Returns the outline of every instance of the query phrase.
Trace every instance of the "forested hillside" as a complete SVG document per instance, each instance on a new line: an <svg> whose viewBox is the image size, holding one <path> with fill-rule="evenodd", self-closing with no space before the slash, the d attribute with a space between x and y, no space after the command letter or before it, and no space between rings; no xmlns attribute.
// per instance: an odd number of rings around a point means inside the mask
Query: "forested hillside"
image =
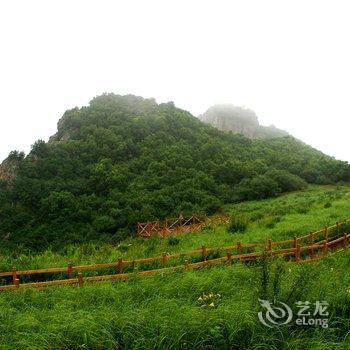
<svg viewBox="0 0 350 350"><path fill-rule="evenodd" d="M93 99L88 106L67 111L58 123L57 133L47 142L37 140L28 156L13 151L0 167L0 240L7 246L22 244L35 249L49 245L59 245L63 242L82 242L90 240L117 240L134 231L136 222L195 212L211 214L218 211L224 203L271 197L283 192L304 188L307 182L324 184L350 180L350 168L348 164L334 159L290 137L259 140L251 140L239 134L225 133L203 123L186 111L176 108L173 103L158 104L153 100L130 95L124 96L106 94Z"/></svg>

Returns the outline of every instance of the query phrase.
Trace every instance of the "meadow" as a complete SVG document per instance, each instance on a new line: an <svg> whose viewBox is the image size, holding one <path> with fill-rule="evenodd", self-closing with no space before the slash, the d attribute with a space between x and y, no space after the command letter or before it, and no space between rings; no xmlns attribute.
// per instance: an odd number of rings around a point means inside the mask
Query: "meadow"
<svg viewBox="0 0 350 350"><path fill-rule="evenodd" d="M0 349L199 349L348 349L350 345L350 253L348 249L330 254L327 258L310 264L300 264L279 260L262 259L258 263L250 264L236 263L231 266L221 266L195 271L166 273L147 278L134 277L127 282L101 283L79 287L54 287L41 291L32 289L0 293ZM177 237L144 239L129 238L116 245L98 244L69 245L58 251L50 250L34 253L19 249L15 252L2 251L0 258L0 271L9 271L14 264L19 269L65 266L70 262L74 264L90 264L116 261L120 257L127 259L156 256L164 252L185 252L202 246L217 247L242 242L264 242L268 239L281 240L307 233L350 217L350 186L310 186L307 190L286 194L273 199L245 202L225 207L226 212L245 221L246 231L231 233L228 226L208 227L202 231ZM328 301L329 328L318 326L302 326L291 323L270 328L263 325L256 316L261 309L258 298L281 301L287 304L296 312L296 301Z"/></svg>
<svg viewBox="0 0 350 350"><path fill-rule="evenodd" d="M10 271L13 265L20 269L32 269L65 266L69 263L76 265L93 264L108 262L116 262L118 258L133 259L157 256L165 252L170 253L185 252L199 248L203 245L209 248L235 244L239 242L246 243L265 242L269 239L276 240L290 239L294 236L300 236L327 226L333 225L337 221L341 221L350 217L350 186L310 186L307 190L289 193L270 199L255 201L248 201L232 205L228 205L224 208L225 212L235 217L243 217L248 223L247 229L243 232L237 232L233 234L229 231L227 226L208 227L201 231L177 237L170 237L166 239L158 237L147 239L128 238L117 244L91 243L75 245L71 244L62 247L58 250L48 249L41 252L31 252L24 248L19 247L16 251L0 250L0 271Z"/></svg>

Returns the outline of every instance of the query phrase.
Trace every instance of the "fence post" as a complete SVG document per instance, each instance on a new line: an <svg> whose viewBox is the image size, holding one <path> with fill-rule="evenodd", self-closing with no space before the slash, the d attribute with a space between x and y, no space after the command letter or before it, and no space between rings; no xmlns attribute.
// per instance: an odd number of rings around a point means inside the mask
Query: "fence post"
<svg viewBox="0 0 350 350"><path fill-rule="evenodd" d="M314 240L314 233L312 232L310 232L309 237L309 243L311 246L309 249L309 255L310 253L312 260L314 257L314 246L313 248Z"/></svg>
<svg viewBox="0 0 350 350"><path fill-rule="evenodd" d="M314 243L314 234L315 233L311 232L309 234L309 243L312 244Z"/></svg>
<svg viewBox="0 0 350 350"><path fill-rule="evenodd" d="M297 238L295 235L293 238L293 248L297 248Z"/></svg>
<svg viewBox="0 0 350 350"><path fill-rule="evenodd" d="M12 268L12 275L13 283L15 286L16 282L17 276L17 271L15 266L13 267Z"/></svg>
<svg viewBox="0 0 350 350"><path fill-rule="evenodd" d="M227 254L227 260L230 265L232 262L232 254L233 253L229 252Z"/></svg>
<svg viewBox="0 0 350 350"><path fill-rule="evenodd" d="M122 258L118 258L118 273L122 273L123 269L123 263Z"/></svg>
<svg viewBox="0 0 350 350"><path fill-rule="evenodd" d="M336 223L337 233L339 233L339 227L340 229L339 225L340 227L338 220Z"/></svg>
<svg viewBox="0 0 350 350"><path fill-rule="evenodd" d="M132 270L133 273L135 269L135 260L132 260L131 266Z"/></svg>
<svg viewBox="0 0 350 350"><path fill-rule="evenodd" d="M272 249L272 240L270 239L269 238L267 246L269 253L271 253Z"/></svg>
<svg viewBox="0 0 350 350"><path fill-rule="evenodd" d="M329 231L328 233L328 228L326 225L324 231L325 229L325 242L328 242L328 235Z"/></svg>
<svg viewBox="0 0 350 350"><path fill-rule="evenodd" d="M17 277L14 281L14 286L15 284L16 288L19 288L20 281Z"/></svg>
<svg viewBox="0 0 350 350"><path fill-rule="evenodd" d="M300 262L300 246L298 243L295 249L295 260L296 262Z"/></svg>
<svg viewBox="0 0 350 350"><path fill-rule="evenodd" d="M78 280L79 286L83 286L84 281L83 280L83 275L80 271L78 274Z"/></svg>
<svg viewBox="0 0 350 350"><path fill-rule="evenodd" d="M242 246L241 242L237 242L237 253L239 256L242 252ZM238 258L238 261L241 261L241 258Z"/></svg>
<svg viewBox="0 0 350 350"><path fill-rule="evenodd" d="M164 251L162 254L162 259L163 267L167 266L166 265L167 259L167 255Z"/></svg>
<svg viewBox="0 0 350 350"><path fill-rule="evenodd" d="M161 222L158 220L157 220L155 228L155 232L154 235L159 236L160 232L160 230Z"/></svg>
<svg viewBox="0 0 350 350"><path fill-rule="evenodd" d="M67 271L68 279L72 279L73 277L73 264L71 263L69 263L67 269Z"/></svg>
<svg viewBox="0 0 350 350"><path fill-rule="evenodd" d="M345 248L346 247L347 235L345 232L343 235L342 247Z"/></svg>
<svg viewBox="0 0 350 350"><path fill-rule="evenodd" d="M205 246L203 246L201 247L202 251L202 259L205 260L207 259L207 250Z"/></svg>
<svg viewBox="0 0 350 350"><path fill-rule="evenodd" d="M168 220L166 217L165 224L165 228L168 229Z"/></svg>
<svg viewBox="0 0 350 350"><path fill-rule="evenodd" d="M184 263L184 269L187 270L188 270L189 266L188 260L185 260Z"/></svg>
<svg viewBox="0 0 350 350"><path fill-rule="evenodd" d="M323 256L326 256L328 251L328 245L326 241L323 243L322 252L323 252Z"/></svg>

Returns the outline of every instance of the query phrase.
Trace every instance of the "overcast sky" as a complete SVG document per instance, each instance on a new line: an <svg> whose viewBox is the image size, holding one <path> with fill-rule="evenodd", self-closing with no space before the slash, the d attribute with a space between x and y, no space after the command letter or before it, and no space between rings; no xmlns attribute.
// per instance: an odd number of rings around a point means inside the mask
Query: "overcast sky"
<svg viewBox="0 0 350 350"><path fill-rule="evenodd" d="M215 103L232 103L254 109L263 125L274 124L322 151L339 159L350 161L349 98L350 86L350 2L337 0L323 1L272 1L168 0L80 1L17 1L0 1L0 162L13 149L29 151L31 145L38 139L48 140L49 136L55 133L57 121L67 109L88 104L93 97L104 92L123 94L131 93L145 97L154 97L159 102L173 101L179 107L198 115Z"/></svg>

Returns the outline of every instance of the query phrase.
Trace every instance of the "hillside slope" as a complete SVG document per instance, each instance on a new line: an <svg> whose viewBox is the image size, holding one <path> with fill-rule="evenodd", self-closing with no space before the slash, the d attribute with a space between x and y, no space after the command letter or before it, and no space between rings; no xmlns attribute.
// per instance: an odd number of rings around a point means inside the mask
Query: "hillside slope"
<svg viewBox="0 0 350 350"><path fill-rule="evenodd" d="M173 103L160 104L140 97L106 94L93 99L88 106L67 111L58 123L57 133L47 142L37 140L28 156L13 151L1 167L15 169L15 175L0 179L0 237L6 237L6 244L24 244L36 248L54 243L79 242L95 239L104 240L121 238L134 230L136 222L192 212L211 214L219 210L223 204L248 199L258 199L276 195L282 192L304 188L307 183L331 183L350 180L349 164L334 159L290 137L259 140L251 140L241 135L234 135L222 132L200 121L189 113L175 107Z"/></svg>
<svg viewBox="0 0 350 350"><path fill-rule="evenodd" d="M92 271L82 271L85 283L82 287L50 287L42 290L30 289L0 293L0 349L7 349L75 349L79 348L96 349L261 349L326 349L349 349L350 281L350 249L334 253L329 249L327 257L317 262L306 264L297 264L278 259L271 261L264 259L253 265L240 262L192 271L176 271L140 279L136 274L127 282L103 282L94 284L86 283L86 277L97 274ZM125 260L156 256L164 252L171 253L186 252L202 246L211 247L231 245L235 242L266 242L268 238L282 240L305 234L348 217L350 209L350 186L310 186L309 190L292 193L275 198L229 205L228 211L233 214L244 214L250 218L246 232L231 234L225 225L170 239L155 238L150 240L129 239L118 245L102 244L73 245L59 253L50 249L39 254L16 255L11 252L0 254L0 271L10 271L13 266L23 269L65 266L69 263L76 265L116 262L119 257ZM270 328L265 326L259 321L258 312L262 311L258 298L284 302L292 308L295 316L300 309L296 301L310 301L311 319L317 300L328 302L328 329L318 325L301 326L294 322ZM203 307L202 297L210 293L219 294L219 298L214 298L214 307ZM21 283L25 283L27 276L20 276ZM117 269L111 268L110 273L115 275ZM57 278L58 274L51 274L51 278ZM66 272L60 278L67 278Z"/></svg>

